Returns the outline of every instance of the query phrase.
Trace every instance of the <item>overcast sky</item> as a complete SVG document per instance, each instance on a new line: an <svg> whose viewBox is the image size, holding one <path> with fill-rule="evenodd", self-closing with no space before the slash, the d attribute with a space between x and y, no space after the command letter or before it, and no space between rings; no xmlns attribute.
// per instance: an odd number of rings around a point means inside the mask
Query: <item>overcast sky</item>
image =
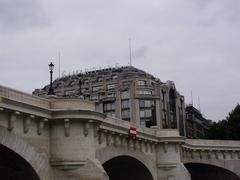
<svg viewBox="0 0 240 180"><path fill-rule="evenodd" d="M133 65L150 73L164 81L173 80L179 92L185 96L186 104L191 101L191 91L192 91L194 104L198 109L198 95L200 98L201 110L206 117L215 120L223 119L240 101L240 0L0 0L0 84L30 93L36 88L41 88L49 82L48 62L53 61L57 67L53 77L58 78L58 52L61 52L61 74L93 67L118 66L128 65L129 59L128 41L131 37L132 45Z"/></svg>

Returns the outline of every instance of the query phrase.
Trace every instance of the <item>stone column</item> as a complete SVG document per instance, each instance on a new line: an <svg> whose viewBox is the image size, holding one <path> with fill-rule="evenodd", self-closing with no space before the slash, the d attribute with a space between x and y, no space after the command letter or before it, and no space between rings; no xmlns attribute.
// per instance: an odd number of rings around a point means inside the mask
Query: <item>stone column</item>
<svg viewBox="0 0 240 180"><path fill-rule="evenodd" d="M158 180L191 180L190 175L189 173L180 160L180 149L179 151L180 146L178 142L168 142L166 141L159 144L158 143L156 148L157 158L157 172Z"/></svg>

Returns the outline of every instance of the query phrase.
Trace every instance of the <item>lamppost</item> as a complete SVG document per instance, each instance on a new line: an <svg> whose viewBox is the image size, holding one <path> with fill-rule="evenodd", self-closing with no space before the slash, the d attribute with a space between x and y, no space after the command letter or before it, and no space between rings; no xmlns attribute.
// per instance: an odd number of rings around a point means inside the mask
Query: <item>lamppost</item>
<svg viewBox="0 0 240 180"><path fill-rule="evenodd" d="M52 77L54 66L55 65L51 62L49 65L50 75L50 87L48 93L48 95L54 95L54 91L52 85Z"/></svg>

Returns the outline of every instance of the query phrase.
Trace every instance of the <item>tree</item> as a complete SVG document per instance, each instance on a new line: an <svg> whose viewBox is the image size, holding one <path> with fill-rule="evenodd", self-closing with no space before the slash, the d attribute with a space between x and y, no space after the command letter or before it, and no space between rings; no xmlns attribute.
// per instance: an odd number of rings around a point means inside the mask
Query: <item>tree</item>
<svg viewBox="0 0 240 180"><path fill-rule="evenodd" d="M228 124L227 120L220 120L222 121L214 122L213 122L206 134L206 137L204 138L211 139L220 139L225 140L229 138L227 137L228 131Z"/></svg>
<svg viewBox="0 0 240 180"><path fill-rule="evenodd" d="M228 125L229 135L228 139L236 140L240 140L240 105L238 104L234 109L231 113L230 111L228 118L227 116Z"/></svg>
<svg viewBox="0 0 240 180"><path fill-rule="evenodd" d="M237 105L229 114L226 118L226 120L222 120L217 122L213 122L211 126L210 126L205 138L208 139L212 139L231 140L240 140L240 106L238 103Z"/></svg>

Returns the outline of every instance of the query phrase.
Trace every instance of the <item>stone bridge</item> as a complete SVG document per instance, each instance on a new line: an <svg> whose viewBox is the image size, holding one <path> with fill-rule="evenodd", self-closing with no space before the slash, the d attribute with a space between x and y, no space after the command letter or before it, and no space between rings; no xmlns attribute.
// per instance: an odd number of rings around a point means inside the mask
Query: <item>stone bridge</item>
<svg viewBox="0 0 240 180"><path fill-rule="evenodd" d="M24 179L35 180L105 180L109 179L114 180L177 180L206 179L226 179L239 180L240 174L240 153L240 142L228 141L187 140L183 137L179 136L179 131L170 129L142 128L128 122L108 117L95 111L95 103L77 99L58 99L54 96L47 99L37 97L15 90L0 86L0 168L1 170L0 179L7 180L13 179L20 180ZM131 126L137 128L137 137L132 139L129 135L129 130Z"/></svg>
<svg viewBox="0 0 240 180"><path fill-rule="evenodd" d="M239 179L240 175L240 141L233 141L211 140L199 140L187 139L182 146L181 157L182 161L188 169L194 176L201 177L207 172L207 176L201 179L209 180L207 179Z"/></svg>

